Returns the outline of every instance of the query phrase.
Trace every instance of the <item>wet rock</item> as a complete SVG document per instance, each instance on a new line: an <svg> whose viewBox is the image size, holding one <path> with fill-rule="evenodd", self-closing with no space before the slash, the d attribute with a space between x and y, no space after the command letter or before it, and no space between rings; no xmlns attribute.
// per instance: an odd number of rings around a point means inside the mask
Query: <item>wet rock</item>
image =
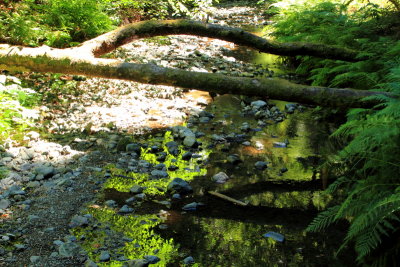
<svg viewBox="0 0 400 267"><path fill-rule="evenodd" d="M65 258L80 256L78 255L81 253L81 249L79 245L73 242L68 242L66 243L62 243L64 244L60 245L58 250L59 254L60 257Z"/></svg>
<svg viewBox="0 0 400 267"><path fill-rule="evenodd" d="M152 255L147 255L143 257L145 258L144 259L150 264L154 264L158 263L161 259L159 257Z"/></svg>
<svg viewBox="0 0 400 267"><path fill-rule="evenodd" d="M251 105L253 109L257 110L261 108L266 107L268 105L267 102L261 100L255 101L254 101L249 104Z"/></svg>
<svg viewBox="0 0 400 267"><path fill-rule="evenodd" d="M285 167L280 169L280 173L284 173L288 171L289 170Z"/></svg>
<svg viewBox="0 0 400 267"><path fill-rule="evenodd" d="M202 205L196 202L192 202L192 203L186 205L181 208L185 211L193 211L197 210L198 207Z"/></svg>
<svg viewBox="0 0 400 267"><path fill-rule="evenodd" d="M69 227L72 228L80 227L84 226L88 226L89 224L89 219L83 216L75 215L71 220L70 224L69 222Z"/></svg>
<svg viewBox="0 0 400 267"><path fill-rule="evenodd" d="M129 204L133 204L136 200L136 198L134 197L132 197L127 199L126 198L125 203Z"/></svg>
<svg viewBox="0 0 400 267"><path fill-rule="evenodd" d="M184 146L188 147L192 147L196 144L196 140L195 136L188 136L184 138L183 142Z"/></svg>
<svg viewBox="0 0 400 267"><path fill-rule="evenodd" d="M225 136L214 134L211 136L212 141L213 140L219 142L224 142L227 140L223 137Z"/></svg>
<svg viewBox="0 0 400 267"><path fill-rule="evenodd" d="M297 106L298 105L293 103L289 103L285 105L285 111L290 114L294 113L295 109L296 111Z"/></svg>
<svg viewBox="0 0 400 267"><path fill-rule="evenodd" d="M228 162L235 165L240 163L241 161L240 157L238 156L240 155L234 154L230 155L227 158L227 162Z"/></svg>
<svg viewBox="0 0 400 267"><path fill-rule="evenodd" d="M192 153L190 152L186 152L182 155L182 159L185 160L190 160L192 156Z"/></svg>
<svg viewBox="0 0 400 267"><path fill-rule="evenodd" d="M14 247L17 252L23 251L27 248L26 245L22 244L15 244Z"/></svg>
<svg viewBox="0 0 400 267"><path fill-rule="evenodd" d="M273 147L280 148L287 148L287 143L281 142L274 142L273 145Z"/></svg>
<svg viewBox="0 0 400 267"><path fill-rule="evenodd" d="M177 193L176 193L172 195L172 198L178 200L182 199L181 198L181 195Z"/></svg>
<svg viewBox="0 0 400 267"><path fill-rule="evenodd" d="M117 207L117 205L116 201L112 200L107 200L106 202L105 200L105 205L108 207L113 208Z"/></svg>
<svg viewBox="0 0 400 267"><path fill-rule="evenodd" d="M129 207L128 205L124 205L118 212L122 214L125 214L134 212L134 209Z"/></svg>
<svg viewBox="0 0 400 267"><path fill-rule="evenodd" d="M255 168L259 170L265 170L267 167L267 163L263 161L257 161L255 164Z"/></svg>
<svg viewBox="0 0 400 267"><path fill-rule="evenodd" d="M195 263L195 261L193 257L191 256L186 257L183 261L184 264L186 265L190 265Z"/></svg>
<svg viewBox="0 0 400 267"><path fill-rule="evenodd" d="M144 188L139 185L135 185L130 188L130 192L134 194L139 194L143 192Z"/></svg>
<svg viewBox="0 0 400 267"><path fill-rule="evenodd" d="M101 251L99 258L99 259L101 262L105 262L109 261L111 257L109 252L107 251Z"/></svg>
<svg viewBox="0 0 400 267"><path fill-rule="evenodd" d="M174 171L179 169L179 167L175 165L170 165L168 168L169 171Z"/></svg>
<svg viewBox="0 0 400 267"><path fill-rule="evenodd" d="M203 110L204 111L202 111L198 114L200 118L201 117L207 117L211 119L215 117L214 114L208 112Z"/></svg>
<svg viewBox="0 0 400 267"><path fill-rule="evenodd" d="M283 235L272 231L270 231L263 235L263 237L271 238L279 242L283 242L285 238L284 237Z"/></svg>
<svg viewBox="0 0 400 267"><path fill-rule="evenodd" d="M165 152L161 152L157 155L159 156L155 159L160 162L164 162L165 161L168 154Z"/></svg>
<svg viewBox="0 0 400 267"><path fill-rule="evenodd" d="M228 179L229 181L229 176L225 173L224 172L220 172L216 174L212 177L213 178L211 179L217 183L223 184L223 183L227 182Z"/></svg>
<svg viewBox="0 0 400 267"><path fill-rule="evenodd" d="M190 186L188 182L180 178L175 178L169 183L167 187L167 191L172 192L176 192L182 194L188 194L192 192L193 192L193 190L191 186Z"/></svg>
<svg viewBox="0 0 400 267"><path fill-rule="evenodd" d="M155 165L157 166L154 166L155 169L160 170L165 170L166 169L166 165L162 163L159 164Z"/></svg>
<svg viewBox="0 0 400 267"><path fill-rule="evenodd" d="M246 141L242 143L242 145L247 146L251 146L251 142L247 141Z"/></svg>
<svg viewBox="0 0 400 267"><path fill-rule="evenodd" d="M126 147L126 152L134 152L139 155L140 155L141 151L141 147L140 145L135 143L130 143L132 144L127 144Z"/></svg>
<svg viewBox="0 0 400 267"><path fill-rule="evenodd" d="M178 143L174 141L169 141L171 142L167 142L166 145L167 148L169 153L172 155L177 156L179 153L179 145Z"/></svg>
<svg viewBox="0 0 400 267"><path fill-rule="evenodd" d="M146 197L147 196L143 193L139 193L141 194L137 194L136 193L135 198L139 200L144 200Z"/></svg>
<svg viewBox="0 0 400 267"><path fill-rule="evenodd" d="M151 176L153 179L157 179L168 178L169 176L167 172L166 171L158 170L155 170L151 171Z"/></svg>
<svg viewBox="0 0 400 267"><path fill-rule="evenodd" d="M172 129L173 133L177 135L179 137L183 139L189 136L195 137L195 134L188 128L181 126L173 126Z"/></svg>

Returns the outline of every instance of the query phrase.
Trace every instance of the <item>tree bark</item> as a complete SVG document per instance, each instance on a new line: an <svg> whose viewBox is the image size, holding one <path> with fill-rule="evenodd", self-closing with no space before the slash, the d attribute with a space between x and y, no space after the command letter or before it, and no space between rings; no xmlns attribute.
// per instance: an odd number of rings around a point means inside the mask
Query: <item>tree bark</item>
<svg viewBox="0 0 400 267"><path fill-rule="evenodd" d="M220 26L188 21L162 21L160 22L145 22L132 24L121 28L88 41L78 47L63 49L56 49L45 46L34 48L5 45L0 45L0 69L40 72L47 72L73 74L134 81L149 84L175 86L190 89L196 89L223 94L227 93L265 97L309 104L346 108L353 107L371 107L379 102L375 100L362 101L362 98L379 94L391 95L387 93L347 89L339 89L295 84L278 78L265 78L261 79L237 77L231 77L219 74L192 72L176 69L160 67L152 64L142 64L126 63L120 60L95 58L98 56L108 52L134 39L163 34L187 33L234 41L241 44L245 43L247 39L239 37L252 35L236 28L237 33L232 35L230 30L225 30ZM255 45L259 37L254 36L253 40ZM207 28L211 28L210 33L207 35ZM253 45L258 50L261 46ZM247 45L251 45L251 41L247 41ZM136 27L142 30L132 30ZM178 25L183 25L183 29Z"/></svg>

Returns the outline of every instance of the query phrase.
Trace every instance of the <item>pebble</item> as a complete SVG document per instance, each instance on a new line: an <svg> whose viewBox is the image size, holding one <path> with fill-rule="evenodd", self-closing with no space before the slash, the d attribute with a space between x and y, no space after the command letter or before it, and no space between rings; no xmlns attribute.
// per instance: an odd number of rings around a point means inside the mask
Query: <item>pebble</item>
<svg viewBox="0 0 400 267"><path fill-rule="evenodd" d="M181 194L187 194L193 192L193 190L191 186L190 186L188 182L180 178L175 178L169 183L167 187L167 191L171 192L175 191L174 192Z"/></svg>
<svg viewBox="0 0 400 267"><path fill-rule="evenodd" d="M111 257L109 252L107 251L101 251L99 258L100 261L103 262L109 261Z"/></svg>
<svg viewBox="0 0 400 267"><path fill-rule="evenodd" d="M195 262L194 258L191 256L187 256L189 257L186 257L183 261L184 264L189 265L194 264Z"/></svg>
<svg viewBox="0 0 400 267"><path fill-rule="evenodd" d="M226 173L222 172L218 172L220 173L215 174L212 178L213 181L217 183L223 184L223 183L227 182L228 179L229 181L229 177Z"/></svg>
<svg viewBox="0 0 400 267"><path fill-rule="evenodd" d="M154 264L158 263L161 259L159 257L152 255L147 255L143 257L145 258L144 259L150 264Z"/></svg>
<svg viewBox="0 0 400 267"><path fill-rule="evenodd" d="M130 192L134 194L139 194L143 192L144 188L138 185L135 185L130 188Z"/></svg>
<svg viewBox="0 0 400 267"><path fill-rule="evenodd" d="M259 170L265 170L267 167L267 163L263 161L257 161L255 164L255 168Z"/></svg>
<svg viewBox="0 0 400 267"><path fill-rule="evenodd" d="M7 199L1 199L0 202L0 209L6 209L10 206L11 202Z"/></svg>
<svg viewBox="0 0 400 267"><path fill-rule="evenodd" d="M124 207L123 205L119 211L119 213L125 214L134 212L134 209L129 207L128 205L124 205Z"/></svg>

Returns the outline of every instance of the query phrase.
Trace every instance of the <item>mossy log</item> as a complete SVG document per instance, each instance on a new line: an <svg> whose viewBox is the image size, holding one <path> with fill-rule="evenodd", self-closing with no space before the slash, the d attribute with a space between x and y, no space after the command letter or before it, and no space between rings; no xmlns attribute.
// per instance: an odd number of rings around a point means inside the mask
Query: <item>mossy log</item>
<svg viewBox="0 0 400 267"><path fill-rule="evenodd" d="M158 35L173 34L188 34L206 36L230 41L240 44L244 44L262 50L262 41L267 52L270 45L261 38L237 29L202 23L182 20L175 21L155 21L134 23L88 41L77 47L62 49L56 49L45 46L34 48L5 45L0 45L0 69L40 72L47 72L73 74L134 81L147 84L175 86L190 89L197 89L221 94L225 93L265 97L302 103L346 108L351 107L369 107L377 103L375 100L361 101L365 97L384 93L349 89L341 89L311 86L295 84L282 79L274 78L266 78L258 79L254 78L232 77L219 74L186 71L178 69L165 68L152 64L141 64L127 63L119 60L97 58L99 56L135 39ZM299 54L304 50L297 48Z"/></svg>

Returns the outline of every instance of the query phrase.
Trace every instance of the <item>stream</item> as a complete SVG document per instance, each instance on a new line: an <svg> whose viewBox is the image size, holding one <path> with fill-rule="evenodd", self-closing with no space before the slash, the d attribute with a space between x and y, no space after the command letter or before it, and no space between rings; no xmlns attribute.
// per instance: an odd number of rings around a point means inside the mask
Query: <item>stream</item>
<svg viewBox="0 0 400 267"><path fill-rule="evenodd" d="M112 261L99 266L123 266L123 262L135 259L129 266L142 266L143 260L156 266L340 266L347 265L348 259L334 257L335 250L341 243L344 233L334 229L327 233L312 234L305 232L305 228L318 213L334 201L331 196L322 192L327 182L317 167L335 151L328 141L329 134L336 128L332 122L317 120L312 108L286 102L229 95L218 96L203 110L195 111L184 126L176 126L128 141L125 165L109 166L105 175L110 177L104 186L98 205L93 205L86 211L99 222L91 228L73 230L75 236L85 236L84 247L94 261L102 262L102 249L114 247ZM177 176L190 183L192 193L168 190L169 186ZM210 194L210 191L221 193L245 204L241 206ZM260 58L275 58L254 53L246 55L256 61ZM250 51L235 51L230 56L242 56ZM186 136L192 136L195 140L188 146ZM220 181L214 177L222 173L226 175ZM276 68L275 73L286 73ZM269 69L277 66L272 64Z"/></svg>

